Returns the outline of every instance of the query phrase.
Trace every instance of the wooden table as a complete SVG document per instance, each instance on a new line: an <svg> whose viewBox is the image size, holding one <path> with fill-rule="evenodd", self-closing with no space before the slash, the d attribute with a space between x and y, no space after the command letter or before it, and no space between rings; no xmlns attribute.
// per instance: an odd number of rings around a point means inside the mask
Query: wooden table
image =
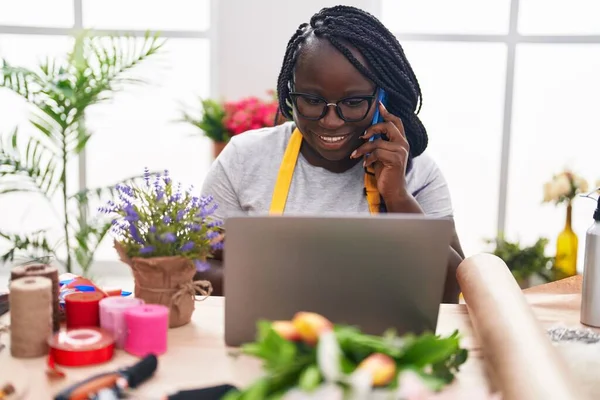
<svg viewBox="0 0 600 400"><path fill-rule="evenodd" d="M197 304L192 323L169 331L168 352L159 358L159 367L155 376L136 391L142 399L149 395L153 398L182 389L197 388L224 383L243 386L250 383L260 375L260 363L248 357L233 357L229 354L235 349L228 349L224 343L224 298L213 297ZM25 360L11 358L8 346L0 354L0 386L9 380L21 390L28 389L23 398L36 400L49 399L61 389L93 374L112 370L133 364L137 359L120 350L111 362L96 367L76 368L62 368L68 376L62 381L49 382L45 375L45 358ZM482 354L473 333L465 304L452 305L442 304L436 333L444 335L449 334L458 329L463 337L462 342L470 351L469 359L460 372L456 384L463 385L481 385L493 388L485 373ZM560 324L579 326L579 313L580 295L576 293L557 294L547 293L530 293L525 295L544 327ZM8 344L8 334L2 334L1 343ZM0 322L8 324L8 316L3 316Z"/></svg>

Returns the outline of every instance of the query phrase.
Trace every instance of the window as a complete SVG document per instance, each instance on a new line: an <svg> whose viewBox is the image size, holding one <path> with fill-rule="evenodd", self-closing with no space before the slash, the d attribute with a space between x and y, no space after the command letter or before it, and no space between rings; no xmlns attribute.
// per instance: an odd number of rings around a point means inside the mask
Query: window
<svg viewBox="0 0 600 400"><path fill-rule="evenodd" d="M397 36L414 68L423 90L424 102L421 116L430 135L430 151L448 179L454 201L458 232L467 255L488 250L483 240L503 231L511 239L520 239L529 245L542 235L551 240L548 252L553 253L554 240L564 225L565 208L542 205L543 183L564 167L571 167L593 184L600 176L594 150L600 148L600 135L596 128L595 117L600 98L600 79L597 73L600 67L600 3L594 0L498 0L488 1L462 0L451 2L440 0L381 0L382 20ZM574 208L574 227L580 238L580 255L583 250L585 229L591 222L594 202L579 198ZM581 271L583 260L581 255L578 260Z"/></svg>
<svg viewBox="0 0 600 400"><path fill-rule="evenodd" d="M94 0L55 0L51 2L39 0L22 0L3 7L0 16L0 56L13 64L34 67L40 57L64 55L72 47L72 34L83 28L95 30L97 34L125 33L140 36L147 30L160 32L166 43L160 54L141 64L135 71L149 84L127 87L108 102L91 107L86 117L86 125L94 135L87 146L83 166L74 161L68 173L73 186L69 191L76 192L80 174L85 177L86 186L90 188L111 185L129 177L142 174L144 166L155 171L168 169L176 180L199 189L212 160L210 141L197 135L193 128L177 122L181 108L199 105L198 98L210 96L211 46L209 35L211 2L207 0L175 0L168 2L155 0L102 1ZM2 230L24 232L54 226L58 227L51 239L58 239L63 236L56 218L43 200L29 194L0 195ZM27 107L23 100L5 90L0 90L0 133L9 131L18 125L23 132L34 129L27 123ZM98 262L118 260L110 238L106 238L94 256Z"/></svg>

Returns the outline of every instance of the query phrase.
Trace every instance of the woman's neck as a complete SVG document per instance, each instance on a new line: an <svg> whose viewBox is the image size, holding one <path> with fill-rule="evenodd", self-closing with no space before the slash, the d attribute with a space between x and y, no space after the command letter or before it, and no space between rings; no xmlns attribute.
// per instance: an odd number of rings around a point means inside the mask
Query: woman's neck
<svg viewBox="0 0 600 400"><path fill-rule="evenodd" d="M307 161L310 164L317 167L323 168L331 172L338 173L342 173L349 170L362 160L360 159L352 159L349 157L344 160L333 161L335 160L328 160L324 158L316 151L309 145L304 141L303 141L300 152Z"/></svg>

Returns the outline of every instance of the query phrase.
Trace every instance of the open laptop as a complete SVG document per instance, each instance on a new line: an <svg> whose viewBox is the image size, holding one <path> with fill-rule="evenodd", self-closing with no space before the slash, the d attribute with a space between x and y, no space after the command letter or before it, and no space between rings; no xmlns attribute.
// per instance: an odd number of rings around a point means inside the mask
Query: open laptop
<svg viewBox="0 0 600 400"><path fill-rule="evenodd" d="M334 216L244 216L227 218L225 225L226 235L224 257L225 341L228 346L235 346L255 340L257 320L291 320L297 311L318 312L333 322L353 325L365 332L378 335L393 327L398 333L435 331L444 288L453 225L450 219L440 219L414 214L402 214L360 215Z"/></svg>

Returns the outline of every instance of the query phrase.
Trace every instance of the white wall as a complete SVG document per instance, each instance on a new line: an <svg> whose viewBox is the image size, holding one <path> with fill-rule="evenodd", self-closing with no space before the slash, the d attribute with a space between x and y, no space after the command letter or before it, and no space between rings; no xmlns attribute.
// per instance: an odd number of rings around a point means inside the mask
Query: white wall
<svg viewBox="0 0 600 400"><path fill-rule="evenodd" d="M303 0L299 1L259 0L244 1L234 0L219 0L215 2L217 8L215 25L216 31L216 50L217 62L212 64L217 68L214 75L217 80L216 95L234 99L250 95L263 96L266 90L275 88L287 42L301 23L309 22L311 16L322 8L339 4L339 1L327 0ZM374 14L378 12L379 0L353 0L342 3L358 7Z"/></svg>

